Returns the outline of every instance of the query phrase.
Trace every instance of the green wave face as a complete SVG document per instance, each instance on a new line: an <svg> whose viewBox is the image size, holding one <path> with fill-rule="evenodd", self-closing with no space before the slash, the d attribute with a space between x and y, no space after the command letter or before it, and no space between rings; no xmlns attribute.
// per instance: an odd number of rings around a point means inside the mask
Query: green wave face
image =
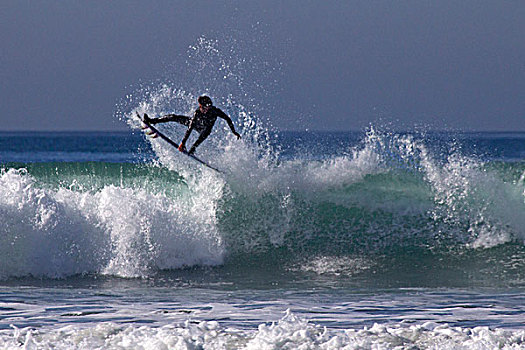
<svg viewBox="0 0 525 350"><path fill-rule="evenodd" d="M2 197L0 215L4 218L3 255L19 257L1 267L3 277L27 275L59 276L90 272L130 277L148 275L158 270L207 265L222 265L235 270L252 269L295 271L305 273L342 275L371 274L402 276L412 273L424 280L429 268L436 276L461 281L467 271L486 271L519 284L523 281L524 261L522 213L524 203L520 178L525 170L524 164L485 164L458 175L458 169L439 168L438 175L411 169L389 168L343 175L337 165L324 161L314 161L302 165L292 178L286 164L281 164L264 185L256 181L241 181L235 176L217 178L215 173L192 177L152 164L106 163L93 162L10 164L2 171L2 186L11 190ZM52 236L61 237L63 245L44 252L34 245L36 241L53 240ZM39 271L35 266L42 259L55 260L56 264ZM326 170L325 177L313 178L306 175ZM18 203L9 203L9 195L19 196Z"/></svg>

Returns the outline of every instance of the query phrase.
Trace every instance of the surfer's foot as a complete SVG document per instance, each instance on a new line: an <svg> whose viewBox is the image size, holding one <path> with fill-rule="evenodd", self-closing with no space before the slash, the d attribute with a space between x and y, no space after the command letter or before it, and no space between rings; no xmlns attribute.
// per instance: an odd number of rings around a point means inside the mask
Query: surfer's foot
<svg viewBox="0 0 525 350"><path fill-rule="evenodd" d="M188 152L189 155L194 155L195 151L194 147L193 149L192 147Z"/></svg>

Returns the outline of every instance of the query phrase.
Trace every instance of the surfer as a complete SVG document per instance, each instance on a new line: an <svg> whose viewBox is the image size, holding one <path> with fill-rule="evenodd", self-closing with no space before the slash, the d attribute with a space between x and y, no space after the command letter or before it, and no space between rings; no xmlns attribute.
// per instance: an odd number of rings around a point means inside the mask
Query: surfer
<svg viewBox="0 0 525 350"><path fill-rule="evenodd" d="M199 107L195 111L192 118L182 115L169 114L158 118L150 118L144 113L144 120L152 124L168 122L176 122L188 127L178 149L181 153L186 151L186 143L192 131L195 130L200 134L198 138L187 153L194 154L196 149L210 134L218 117L224 119L228 124L233 134L239 139L242 137L236 131L232 121L229 116L220 109L214 106L210 97L203 95L198 98Z"/></svg>

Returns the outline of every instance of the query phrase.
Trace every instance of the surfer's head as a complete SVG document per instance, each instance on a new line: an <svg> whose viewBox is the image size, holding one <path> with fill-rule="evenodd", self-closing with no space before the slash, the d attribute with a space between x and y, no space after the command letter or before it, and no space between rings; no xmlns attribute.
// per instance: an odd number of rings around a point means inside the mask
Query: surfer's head
<svg viewBox="0 0 525 350"><path fill-rule="evenodd" d="M205 107L209 107L213 105L211 98L205 95L203 95L198 98L198 102L201 106Z"/></svg>

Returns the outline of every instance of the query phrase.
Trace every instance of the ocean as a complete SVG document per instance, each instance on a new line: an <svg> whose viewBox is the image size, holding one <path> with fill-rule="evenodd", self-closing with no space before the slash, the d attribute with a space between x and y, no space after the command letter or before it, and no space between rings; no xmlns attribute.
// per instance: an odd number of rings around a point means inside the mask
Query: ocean
<svg viewBox="0 0 525 350"><path fill-rule="evenodd" d="M197 156L221 170L222 174L204 167L159 139L146 138L132 112L121 117L131 126L129 132L0 132L0 349L472 349L525 349L525 133L481 133L416 131L395 131L375 126L359 132L280 132L260 126L233 105L226 106L244 137L237 141L220 120L210 138L198 149ZM176 125L158 125L178 142L184 132ZM160 113L143 104L137 112Z"/></svg>

